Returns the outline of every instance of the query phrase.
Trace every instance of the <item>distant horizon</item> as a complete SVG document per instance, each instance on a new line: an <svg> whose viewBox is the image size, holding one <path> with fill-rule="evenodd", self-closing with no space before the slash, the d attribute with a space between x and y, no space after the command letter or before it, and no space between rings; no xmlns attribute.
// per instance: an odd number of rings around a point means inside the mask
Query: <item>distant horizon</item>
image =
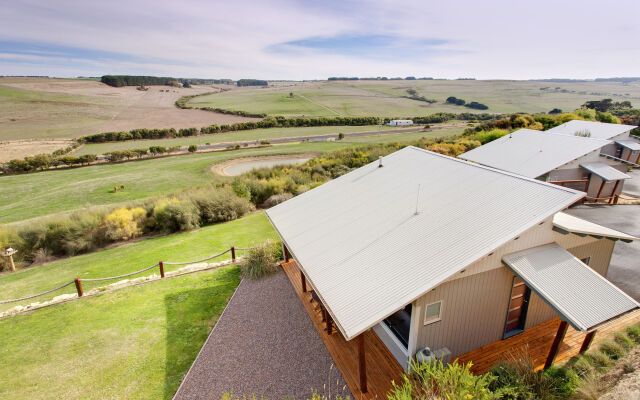
<svg viewBox="0 0 640 400"><path fill-rule="evenodd" d="M233 2L191 0L149 3L141 0L114 0L110 2L59 0L53 3L42 0L2 0L3 22L0 26L0 75L28 75L65 77L113 75L195 76L218 76L236 80L245 77L275 80L323 80L331 76L431 76L446 79L474 77L478 80L546 80L558 75L566 79L594 79L599 76L625 77L638 74L637 61L640 57L640 27L637 23L640 7L638 0L620 0L606 4L593 0L540 0L536 2L514 2L510 0L490 0L486 2L441 2L418 0L331 0L320 2L305 0L237 0Z"/></svg>

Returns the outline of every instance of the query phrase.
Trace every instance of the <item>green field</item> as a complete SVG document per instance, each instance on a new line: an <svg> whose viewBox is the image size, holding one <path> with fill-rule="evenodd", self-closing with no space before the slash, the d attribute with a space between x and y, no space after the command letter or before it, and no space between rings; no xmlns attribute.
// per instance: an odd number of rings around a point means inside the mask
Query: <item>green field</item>
<svg viewBox="0 0 640 400"><path fill-rule="evenodd" d="M194 107L216 107L224 109L289 116L380 116L397 117L423 115L439 112L487 112L502 113L525 112L547 112L556 107L568 111L577 108L586 101L611 97L616 100L629 100L637 106L640 102L640 83L625 85L618 83L575 82L569 83L522 81L423 80L415 81L394 81L355 81L310 83L284 87L241 89L195 98L188 104ZM485 111L475 111L469 108L446 104L445 100L449 95L464 99L468 102L475 100L490 107ZM434 104L403 98L407 93L407 89L415 89L419 95L439 101ZM294 98L289 97L290 92L294 92Z"/></svg>
<svg viewBox="0 0 640 400"><path fill-rule="evenodd" d="M414 142L422 138L432 139L433 138L445 138L461 134L464 130L464 128L451 128L447 129L439 129L423 132L416 132L381 135L376 135L359 137L347 138L344 140L350 143L365 143L369 144L380 143L401 143Z"/></svg>
<svg viewBox="0 0 640 400"><path fill-rule="evenodd" d="M0 274L1 300L19 298L42 292L56 287L75 278L97 278L124 274L139 270L157 263L158 261L177 262L201 259L228 249L232 245L239 247L249 247L262 242L268 238L276 239L275 232L262 212L256 212L235 221L207 226L194 231L149 239L84 255L63 259L43 265L22 270L15 273ZM22 302L0 305L0 311L4 311L17 305L50 299L57 295L65 293L75 293L75 286L71 285L58 291L34 300L27 300ZM83 289L87 291L94 287L103 286L114 282L83 282ZM155 269L141 274L146 276L159 271ZM176 269L181 266L167 266L166 271ZM213 261L229 259L229 254Z"/></svg>
<svg viewBox="0 0 640 400"><path fill-rule="evenodd" d="M181 138L116 142L92 144L85 144L73 152L72 155L77 156L85 154L104 154L111 151L128 150L139 148L147 148L150 146L187 146L192 144L201 145L209 143L246 142L261 140L267 140L275 138L319 135L371 131L376 131L394 129L398 129L395 127L389 127L385 125L380 126L376 125L372 126L330 126L314 127L292 128L278 128L260 129L205 135Z"/></svg>
<svg viewBox="0 0 640 400"><path fill-rule="evenodd" d="M304 143L280 145L262 148L207 153L151 159L115 164L108 164L86 167L0 177L0 223L14 222L51 214L96 206L113 204L167 194L186 188L202 185L210 182L214 179L225 179L209 171L212 164L239 157L333 151L354 144L326 142L322 143ZM114 193L112 188L117 185L124 185L125 189Z"/></svg>

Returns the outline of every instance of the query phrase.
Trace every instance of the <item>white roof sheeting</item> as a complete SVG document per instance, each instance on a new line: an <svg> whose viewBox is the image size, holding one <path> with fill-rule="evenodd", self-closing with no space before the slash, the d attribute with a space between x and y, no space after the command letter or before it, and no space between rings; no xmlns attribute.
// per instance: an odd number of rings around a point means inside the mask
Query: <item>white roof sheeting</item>
<svg viewBox="0 0 640 400"><path fill-rule="evenodd" d="M346 338L353 338L438 285L449 277L545 219L583 197L584 193L484 167L413 147L408 147L384 157L382 169L376 161L267 210L267 215Z"/></svg>
<svg viewBox="0 0 640 400"><path fill-rule="evenodd" d="M618 170L607 164L600 162L592 162L580 164L581 167L607 181L612 181L626 179L631 178L630 176Z"/></svg>
<svg viewBox="0 0 640 400"><path fill-rule="evenodd" d="M640 142L634 141L636 140L618 140L620 141L615 141L615 143L620 144L619 145L628 149L632 151L636 151L640 150Z"/></svg>
<svg viewBox="0 0 640 400"><path fill-rule="evenodd" d="M547 132L571 135L575 135L576 133L589 132L590 138L609 139L634 129L637 126L629 125L617 124L578 120L572 120L546 131Z"/></svg>
<svg viewBox="0 0 640 400"><path fill-rule="evenodd" d="M568 233L573 233L585 235L590 235L598 237L604 237L616 239L620 239L624 241L640 240L640 239L631 235L594 223L571 215L563 212L559 212L554 215L553 222L554 226Z"/></svg>
<svg viewBox="0 0 640 400"><path fill-rule="evenodd" d="M570 162L591 152L595 151L612 142L605 140L580 137L569 135L551 134L541 131L526 129L521 129L510 134L469 151L461 154L459 158L533 178L543 175L554 169Z"/></svg>
<svg viewBox="0 0 640 400"><path fill-rule="evenodd" d="M596 329L601 325L638 308L639 304L607 280L557 244L548 244L504 256L503 260L526 284L569 322L575 328L584 332L589 332Z"/></svg>

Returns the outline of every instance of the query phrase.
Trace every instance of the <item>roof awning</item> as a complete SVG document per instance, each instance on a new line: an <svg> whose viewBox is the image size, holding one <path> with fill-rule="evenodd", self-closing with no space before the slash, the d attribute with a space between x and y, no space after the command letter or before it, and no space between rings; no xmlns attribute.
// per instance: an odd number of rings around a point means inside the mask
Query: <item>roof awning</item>
<svg viewBox="0 0 640 400"><path fill-rule="evenodd" d="M630 176L621 172L605 163L599 162L592 162L590 163L585 163L580 165L581 167L607 181L612 181L631 178Z"/></svg>
<svg viewBox="0 0 640 400"><path fill-rule="evenodd" d="M592 269L576 258L562 247L554 243L533 248L503 256L503 263L526 283L528 287L544 300L564 319L571 324L574 328L583 332L590 332L611 321L640 307L638 303Z"/></svg>
<svg viewBox="0 0 640 400"><path fill-rule="evenodd" d="M572 233L581 236L591 236L600 239L605 237L615 241L619 239L628 243L634 240L640 240L636 237L586 220L568 214L563 212L559 212L554 215L553 222L554 227L553 230L562 234L568 234Z"/></svg>
<svg viewBox="0 0 640 400"><path fill-rule="evenodd" d="M640 142L632 140L622 140L618 141L615 141L615 143L632 151L636 151L640 150Z"/></svg>

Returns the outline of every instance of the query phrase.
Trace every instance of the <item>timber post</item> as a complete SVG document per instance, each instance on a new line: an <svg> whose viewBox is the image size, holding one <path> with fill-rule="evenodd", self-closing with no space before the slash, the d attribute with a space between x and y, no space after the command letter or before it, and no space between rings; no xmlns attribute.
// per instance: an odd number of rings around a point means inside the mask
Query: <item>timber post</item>
<svg viewBox="0 0 640 400"><path fill-rule="evenodd" d="M307 292L306 278L303 272L300 269L301 283L303 293L306 292Z"/></svg>
<svg viewBox="0 0 640 400"><path fill-rule="evenodd" d="M567 321L562 320L559 326L553 342L547 358L545 363L544 370L552 366L559 351L560 345L561 345L567 330L568 326Z"/></svg>
<svg viewBox="0 0 640 400"><path fill-rule="evenodd" d="M232 262L235 262L236 260L235 247L233 246L231 246L231 252Z"/></svg>
<svg viewBox="0 0 640 400"><path fill-rule="evenodd" d="M584 339L580 349L579 352L581 354L585 352L589 347L592 342L595 335L596 331L592 331L587 334Z"/></svg>
<svg viewBox="0 0 640 400"><path fill-rule="evenodd" d="M364 339L364 332L358 336L358 348L359 366L359 370L360 388L362 393L367 393L368 391L366 373L365 345Z"/></svg>
<svg viewBox="0 0 640 400"><path fill-rule="evenodd" d="M164 266L163 261L159 261L158 266L159 264L160 276L162 278L166 277L165 276Z"/></svg>
<svg viewBox="0 0 640 400"><path fill-rule="evenodd" d="M83 292L81 282L79 278L77 276L74 280L77 291L78 297L82 297L83 296Z"/></svg>

